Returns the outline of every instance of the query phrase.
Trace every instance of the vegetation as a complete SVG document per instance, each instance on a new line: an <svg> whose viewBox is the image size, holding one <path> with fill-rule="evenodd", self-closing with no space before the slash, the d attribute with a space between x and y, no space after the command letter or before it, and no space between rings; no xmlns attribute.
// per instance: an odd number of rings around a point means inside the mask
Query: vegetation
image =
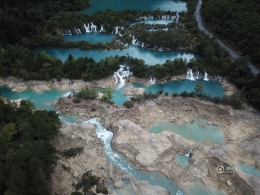
<svg viewBox="0 0 260 195"><path fill-rule="evenodd" d="M111 103L111 101L113 97L113 95L112 95L114 91L111 87L106 88L103 92L103 95L101 99L102 101Z"/></svg>
<svg viewBox="0 0 260 195"><path fill-rule="evenodd" d="M71 148L62 152L61 153L62 156L66 158L68 158L73 157L82 152L84 148L82 147L77 147L75 148Z"/></svg>
<svg viewBox="0 0 260 195"><path fill-rule="evenodd" d="M203 90L204 86L202 82L201 81L197 83L194 89L197 96L201 95L202 93L203 95Z"/></svg>
<svg viewBox="0 0 260 195"><path fill-rule="evenodd" d="M27 47L33 46L37 46L38 42L42 42L42 38L43 38L46 31L46 21L50 20L54 15L60 12L67 11L73 11L83 9L90 5L89 0L82 1L80 0L64 0L60 1L52 0L37 1L33 0L26 0L22 1L16 0L11 1L7 0L0 0L0 24L2 28L0 30L0 43L4 46L11 44L15 45L16 44L22 45Z"/></svg>
<svg viewBox="0 0 260 195"><path fill-rule="evenodd" d="M260 5L258 1L254 0L243 0L245 1L237 0L204 0L202 6L202 13L205 21L211 25L211 31L221 35L235 43L239 47L242 52L242 55L249 55L253 61L259 65L260 59L260 14L259 16Z"/></svg>
<svg viewBox="0 0 260 195"><path fill-rule="evenodd" d="M127 108L131 108L134 107L134 102L132 101L126 100L128 101L125 101L123 105Z"/></svg>
<svg viewBox="0 0 260 195"><path fill-rule="evenodd" d="M34 110L33 104L31 102L22 100L20 106L20 107L11 102L6 102L0 97L0 176L0 194L10 194L47 195L49 194L50 180L56 161L56 149L51 145L50 140L53 139L57 132L59 125L59 120L58 116L54 111L38 110Z"/></svg>
<svg viewBox="0 0 260 195"><path fill-rule="evenodd" d="M75 187L76 191L82 190L84 194L87 194L94 185L97 185L97 193L101 192L105 194L108 194L108 190L107 189L103 184L104 183L100 182L100 178L93 175L92 175L91 171L86 171L88 172L84 173L81 179L76 185Z"/></svg>
<svg viewBox="0 0 260 195"><path fill-rule="evenodd" d="M94 99L96 98L98 94L97 95L97 90L94 88L89 88L91 89L86 88L82 88L76 95L76 97L80 98L78 99L84 99L86 100L90 99Z"/></svg>

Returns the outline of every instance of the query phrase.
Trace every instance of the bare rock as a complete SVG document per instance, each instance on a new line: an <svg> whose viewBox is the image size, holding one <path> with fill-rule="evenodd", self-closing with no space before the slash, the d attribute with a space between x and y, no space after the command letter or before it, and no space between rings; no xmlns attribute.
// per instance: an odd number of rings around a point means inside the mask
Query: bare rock
<svg viewBox="0 0 260 195"><path fill-rule="evenodd" d="M122 189L125 185L123 181L121 180L118 181L114 183L115 188L120 189Z"/></svg>

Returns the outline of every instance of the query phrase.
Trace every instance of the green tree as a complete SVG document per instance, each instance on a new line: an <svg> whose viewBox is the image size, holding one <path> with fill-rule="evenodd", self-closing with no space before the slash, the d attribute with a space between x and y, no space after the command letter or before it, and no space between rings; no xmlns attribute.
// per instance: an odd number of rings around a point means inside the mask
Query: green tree
<svg viewBox="0 0 260 195"><path fill-rule="evenodd" d="M196 93L197 97L198 96L203 94L203 90L204 86L202 82L200 80L196 85L194 89Z"/></svg>
<svg viewBox="0 0 260 195"><path fill-rule="evenodd" d="M111 100L113 97L113 95L112 95L114 91L111 87L106 88L103 92L102 101L109 102L111 102Z"/></svg>

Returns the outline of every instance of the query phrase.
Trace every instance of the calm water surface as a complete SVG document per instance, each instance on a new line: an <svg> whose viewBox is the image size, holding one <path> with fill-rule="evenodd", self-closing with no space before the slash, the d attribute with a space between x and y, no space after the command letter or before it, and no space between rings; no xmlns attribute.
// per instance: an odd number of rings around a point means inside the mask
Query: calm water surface
<svg viewBox="0 0 260 195"><path fill-rule="evenodd" d="M84 33L72 35L64 35L65 40L70 41L75 41L73 42L82 41L87 41L93 43L97 43L99 42L104 43L111 42L112 39L116 37L115 36L111 34L108 34L96 32L97 33Z"/></svg>
<svg viewBox="0 0 260 195"><path fill-rule="evenodd" d="M140 48L134 45L130 45L127 49L122 50L118 50L100 51L96 50L84 51L79 49L61 48L38 48L31 51L35 54L39 53L43 51L46 51L46 53L63 61L65 61L71 53L74 58L84 57L87 56L87 57L91 57L96 61L100 61L100 60L110 56L117 56L115 55L123 56L127 56L127 54L135 58L142 59L149 65L161 64L165 62L167 60L173 60L176 58L180 58L187 59L188 61L193 58L200 58L201 56L194 54L190 52L173 51L169 52L165 52L153 51L154 50Z"/></svg>
<svg viewBox="0 0 260 195"><path fill-rule="evenodd" d="M203 82L204 87L203 91L208 95L210 95L213 97L222 97L224 94L225 90L221 84L220 82L212 81L213 80L207 81L205 81L201 79L195 81L185 80L175 81L169 82L165 84L158 84L147 86L145 84L137 83L132 83L133 87L138 88L143 88L148 92L156 93L157 92L160 90L164 90L162 91L167 92L170 94L177 93L182 93L183 91L192 92L194 91L194 88L199 81Z"/></svg>
<svg viewBox="0 0 260 195"><path fill-rule="evenodd" d="M186 3L185 1L175 0L91 0L91 6L85 10L80 11L77 13L91 15L99 11L109 9L117 11L120 11L128 9L143 10L154 10L158 8L161 10L168 11L168 10L181 12L182 11L186 12L187 10Z"/></svg>

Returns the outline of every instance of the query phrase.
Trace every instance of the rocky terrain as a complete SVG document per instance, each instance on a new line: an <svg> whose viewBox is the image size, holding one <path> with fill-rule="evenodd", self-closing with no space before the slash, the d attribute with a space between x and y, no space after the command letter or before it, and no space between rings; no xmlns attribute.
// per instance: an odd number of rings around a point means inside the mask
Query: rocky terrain
<svg viewBox="0 0 260 195"><path fill-rule="evenodd" d="M259 134L260 122L258 116L250 112L245 111L233 110L228 106L216 105L210 102L203 102L195 98L189 99L160 96L159 98L135 103L134 107L130 109L100 102L99 100L84 102L77 104L73 104L71 100L64 99L57 103L57 108L62 114L79 115L85 120L92 117L101 117L104 121L104 126L114 132L114 138L112 144L113 148L125 156L127 160L137 168L148 171L156 171L162 173L173 180L176 184L189 192L194 183L203 183L213 190L217 191L221 191L227 194L260 194L259 187L260 182L259 178L247 175L238 170L231 173L224 172L218 174L217 167L222 165L226 171L227 167L237 168L239 162L245 163L260 168L260 161L259 157L260 149L260 141ZM166 131L156 134L149 133L149 128L158 122L163 121L167 121L173 124L186 125L198 119L206 119L206 124L199 124L203 126L211 125L218 126L223 134L225 141L224 145L211 144L207 141L196 142L185 138L179 135ZM124 173L111 165L108 165L111 174L102 176L105 178L110 178L113 183L118 183L125 177ZM185 169L178 165L176 159L176 155L185 153L192 148L192 154L189 165ZM107 167L102 162L106 162L106 158L103 155L104 159L99 163L102 167ZM100 143L94 146L102 151ZM92 159L96 158L97 155L94 151ZM71 177L75 177L71 171ZM93 138L95 137L93 128Z"/></svg>
<svg viewBox="0 0 260 195"><path fill-rule="evenodd" d="M16 92L21 92L27 89L31 89L37 92L42 92L50 90L77 91L85 87L93 87L104 88L115 85L115 80L113 76L108 77L104 79L88 82L81 80L73 80L72 82L67 79L63 79L60 81L53 79L50 81L38 81L34 80L26 81L11 76L6 78L0 78L0 86L5 85L13 91ZM149 79L140 79L136 77L132 76L126 82L127 87L124 93L127 95L138 95L142 94L144 90L141 88L134 88L129 84L133 82L139 82L144 84L149 85ZM235 86L223 79L222 84L225 89L225 94L230 95L236 90ZM169 78L162 79L157 81L162 84L166 83L166 82L186 79L184 74L179 76L173 76Z"/></svg>

